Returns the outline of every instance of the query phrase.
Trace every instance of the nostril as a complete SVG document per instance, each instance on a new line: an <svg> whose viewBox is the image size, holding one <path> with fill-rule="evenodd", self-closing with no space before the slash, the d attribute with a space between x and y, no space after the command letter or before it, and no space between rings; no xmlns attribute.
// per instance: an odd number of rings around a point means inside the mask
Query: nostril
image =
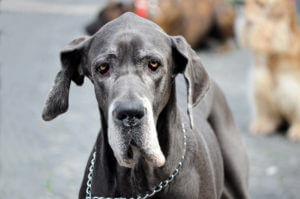
<svg viewBox="0 0 300 199"><path fill-rule="evenodd" d="M144 111L136 110L124 110L118 113L117 114L117 119L121 120L128 119L142 119L144 116Z"/></svg>
<svg viewBox="0 0 300 199"><path fill-rule="evenodd" d="M123 126L130 127L139 125L145 114L145 110L144 107L140 106L133 106L136 104L130 103L126 104L122 104L117 107L115 111L115 117L117 121L117 122L121 122Z"/></svg>
<svg viewBox="0 0 300 199"><path fill-rule="evenodd" d="M133 113L133 117L137 118L138 119L142 119L144 116L144 111L135 111L137 112Z"/></svg>
<svg viewBox="0 0 300 199"><path fill-rule="evenodd" d="M120 112L122 113L117 114L117 119L122 120L126 119L128 117L126 113L124 112Z"/></svg>

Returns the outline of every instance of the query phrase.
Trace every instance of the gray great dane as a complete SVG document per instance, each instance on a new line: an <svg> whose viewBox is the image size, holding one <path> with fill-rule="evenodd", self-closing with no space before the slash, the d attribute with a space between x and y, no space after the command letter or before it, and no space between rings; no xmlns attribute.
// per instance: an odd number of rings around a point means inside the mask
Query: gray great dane
<svg viewBox="0 0 300 199"><path fill-rule="evenodd" d="M179 165L179 172L171 183L163 183L164 189L154 194L151 198L168 199L201 199L231 198L240 199L249 198L248 191L248 159L238 131L235 125L232 114L221 91L209 77L202 65L198 56L181 36L169 36L158 26L152 22L130 13L126 13L120 17L107 24L91 37L83 37L73 40L60 54L62 66L56 77L54 85L48 97L43 113L43 119L48 121L67 111L70 85L72 80L78 85L82 84L85 77L89 78L94 87L101 117L101 129L91 154L87 165L79 195L80 199L90 196L86 194L87 184L91 183L91 196L108 197L136 198L152 191L158 185L166 179L170 179L170 176ZM187 98L187 115L182 107L177 105L177 97L183 98L182 90L176 91L176 84L185 84L181 81L176 83L175 79L178 74L182 74L186 82ZM183 123L186 136L186 145L184 145ZM94 169L89 172L92 162ZM182 159L185 150L185 157Z"/></svg>

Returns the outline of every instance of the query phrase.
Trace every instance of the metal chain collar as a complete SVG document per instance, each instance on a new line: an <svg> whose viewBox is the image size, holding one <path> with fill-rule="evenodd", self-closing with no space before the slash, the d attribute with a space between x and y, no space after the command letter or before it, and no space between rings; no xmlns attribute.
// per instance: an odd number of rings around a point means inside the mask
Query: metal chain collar
<svg viewBox="0 0 300 199"><path fill-rule="evenodd" d="M160 182L157 186L152 189L152 191L142 195L143 196L137 196L136 198L132 197L131 197L127 199L146 199L151 197L165 188L171 183L178 174L180 169L182 168L183 162L185 158L186 148L186 131L184 127L184 125L182 122L182 128L184 136L184 149L183 154L181 157L181 159L177 167L172 173L166 180ZM91 187L93 175L94 167L96 156L96 151L94 151L93 156L91 162L91 164L89 168L89 172L88 176L86 194L86 199L126 199L128 198L121 197L114 198L110 197L104 197L92 196L91 193Z"/></svg>

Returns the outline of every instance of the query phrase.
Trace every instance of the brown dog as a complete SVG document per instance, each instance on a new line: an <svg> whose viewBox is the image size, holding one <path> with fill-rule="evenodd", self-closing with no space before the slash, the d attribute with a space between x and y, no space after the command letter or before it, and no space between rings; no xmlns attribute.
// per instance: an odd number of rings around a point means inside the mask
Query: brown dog
<svg viewBox="0 0 300 199"><path fill-rule="evenodd" d="M134 3L129 4L118 2L111 2L102 10L100 12L97 18L86 27L86 31L91 35L93 34L106 23L116 18L127 11L134 12L141 16L152 20L164 29L169 35L181 35L185 37L192 47L198 47L209 37L213 37L223 41L233 36L233 26L235 15L235 10L231 4L222 0L186 0L182 1L174 0L135 0Z"/></svg>
<svg viewBox="0 0 300 199"><path fill-rule="evenodd" d="M246 46L253 50L255 57L254 80L255 84L254 89L254 94L256 106L256 112L257 116L256 121L252 124L251 129L254 133L269 134L276 130L284 119L291 125L288 131L289 138L293 140L300 140L300 29L297 24L297 20L295 8L291 0L246 0L245 11L246 20L242 29L242 43Z"/></svg>

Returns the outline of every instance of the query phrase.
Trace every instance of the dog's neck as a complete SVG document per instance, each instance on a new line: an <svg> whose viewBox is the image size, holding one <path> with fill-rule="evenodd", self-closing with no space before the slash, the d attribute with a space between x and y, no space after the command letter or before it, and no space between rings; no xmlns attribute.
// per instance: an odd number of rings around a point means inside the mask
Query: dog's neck
<svg viewBox="0 0 300 199"><path fill-rule="evenodd" d="M113 155L113 153L107 141L107 132L100 133L101 139L100 143L97 148L100 152L100 157L105 159L105 163L110 169L105 168L105 175L111 179L108 185L104 185L105 183L100 181L102 186L110 186L112 187L106 187L111 191L115 188L114 194L124 197L133 197L138 194L142 194L148 191L157 185L162 181L168 178L170 174L174 171L180 161L182 155L184 150L183 141L182 125L181 121L180 112L177 107L176 101L175 82L171 90L170 99L158 118L157 125L157 133L161 149L166 158L166 162L164 166L159 168L154 167L140 156L134 168L127 168L119 166ZM104 169L104 162L97 165L97 160L96 163L96 170L100 171ZM103 177L96 173L94 178ZM101 125L106 129L105 123ZM128 190L128 186L133 189ZM95 182L96 186L100 183Z"/></svg>

